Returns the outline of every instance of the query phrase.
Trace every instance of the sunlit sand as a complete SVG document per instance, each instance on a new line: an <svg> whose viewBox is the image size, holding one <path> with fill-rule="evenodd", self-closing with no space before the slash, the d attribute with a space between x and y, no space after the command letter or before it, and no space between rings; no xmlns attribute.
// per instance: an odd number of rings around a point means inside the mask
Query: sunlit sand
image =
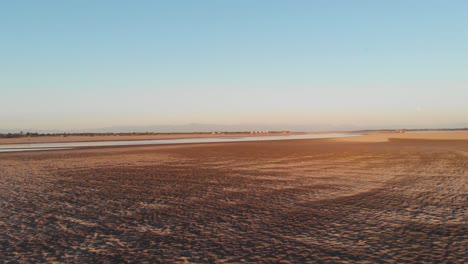
<svg viewBox="0 0 468 264"><path fill-rule="evenodd" d="M408 134L371 135L369 142L354 139L319 139L288 141L225 143L221 144L129 147L0 154L0 227L4 230L0 235L1 260L7 262L14 259L26 262L93 262L107 260L114 262L271 262L379 262L383 261L408 262L447 262L462 263L466 257L466 189L468 178L468 140L460 139L467 133L451 134ZM381 137L392 138L398 137L418 137L384 141Z"/></svg>

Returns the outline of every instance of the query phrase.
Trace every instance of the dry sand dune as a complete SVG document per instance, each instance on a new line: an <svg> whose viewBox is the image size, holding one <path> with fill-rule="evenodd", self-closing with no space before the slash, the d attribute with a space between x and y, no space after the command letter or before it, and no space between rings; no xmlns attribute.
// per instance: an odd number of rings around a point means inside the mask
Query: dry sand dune
<svg viewBox="0 0 468 264"><path fill-rule="evenodd" d="M173 146L153 146L0 154L0 262L16 261L25 262L193 262L198 263L221 262L236 263L281 262L285 263L322 262L443 262L462 263L467 261L467 220L468 140L417 140L409 139L384 142L361 142L330 139Z"/></svg>

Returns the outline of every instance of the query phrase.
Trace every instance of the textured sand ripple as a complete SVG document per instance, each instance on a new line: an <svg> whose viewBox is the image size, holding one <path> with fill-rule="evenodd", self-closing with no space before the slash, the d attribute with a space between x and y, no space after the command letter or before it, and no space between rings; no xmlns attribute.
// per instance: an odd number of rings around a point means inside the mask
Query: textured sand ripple
<svg viewBox="0 0 468 264"><path fill-rule="evenodd" d="M0 262L79 262L85 263L154 262L207 263L214 262L247 263L268 262L272 263L335 262L443 262L466 263L467 233L468 141L418 140L407 139L380 143L346 142L331 140L311 140L280 142L259 142L171 147L138 147L33 153L0 154Z"/></svg>

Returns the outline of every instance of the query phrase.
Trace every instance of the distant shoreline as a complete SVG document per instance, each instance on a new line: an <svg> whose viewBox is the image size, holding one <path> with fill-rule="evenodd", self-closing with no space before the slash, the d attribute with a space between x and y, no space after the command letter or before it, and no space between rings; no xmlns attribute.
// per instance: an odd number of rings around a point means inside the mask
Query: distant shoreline
<svg viewBox="0 0 468 264"><path fill-rule="evenodd" d="M387 141L391 138L408 138L431 139L439 138L448 139L452 136L451 132L468 132L467 128L459 129L412 129L392 130L388 129L376 130L364 130L343 132L339 131L313 132L268 131L236 132L205 132L183 133L70 133L48 134L30 133L0 134L0 145L11 144L48 143L62 143L83 142L106 141L128 141L175 139L204 138L229 137L237 136L244 137L290 135L319 134L339 133L362 134L368 134L368 137L360 137L359 141ZM439 132L445 134L442 136L428 136L417 135L420 133L424 134L432 132ZM336 139L346 141L350 140L355 141L359 139ZM465 134L460 138L466 139Z"/></svg>
<svg viewBox="0 0 468 264"><path fill-rule="evenodd" d="M25 134L19 137L5 138L0 137L0 145L15 144L46 143L62 143L85 142L108 141L130 141L153 140L179 139L202 138L243 137L258 137L273 136L292 135L323 134L337 133L358 134L366 134L357 138L337 138L332 140L356 142L383 142L400 139L417 139L440 140L468 140L468 131L465 129L444 129L438 130L386 130L339 132L335 131L321 132L291 132L287 131L259 132L219 132L207 133L203 132L195 133L88 133L66 134L47 134L29 135Z"/></svg>
<svg viewBox="0 0 468 264"><path fill-rule="evenodd" d="M79 142L110 141L130 141L168 139L208 138L218 137L247 136L251 137L260 136L296 135L306 134L310 134L312 133L283 131L267 132L256 131L254 132L220 132L204 133L200 132L196 133L86 133L64 134L25 134L14 137L0 137L0 145L9 144L49 143L58 142L62 143Z"/></svg>

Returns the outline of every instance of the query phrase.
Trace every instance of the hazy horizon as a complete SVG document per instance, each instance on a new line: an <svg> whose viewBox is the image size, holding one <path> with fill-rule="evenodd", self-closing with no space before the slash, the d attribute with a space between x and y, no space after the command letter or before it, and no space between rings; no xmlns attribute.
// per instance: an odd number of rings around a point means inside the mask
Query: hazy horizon
<svg viewBox="0 0 468 264"><path fill-rule="evenodd" d="M280 130L295 130L307 128L311 131L392 128L442 128L463 127L468 124L468 32L467 1L390 1L241 1L141 1L137 3L124 1L8 1L0 4L0 130L82 131L116 127L138 128L155 126L180 127L195 123L223 127L271 127Z"/></svg>
<svg viewBox="0 0 468 264"><path fill-rule="evenodd" d="M404 126L395 125L379 126L362 126L323 124L234 124L226 125L216 124L189 123L191 124L167 125L124 126L99 127L79 129L54 129L56 128L42 129L24 128L4 129L0 128L0 134L4 133L17 133L21 132L26 133L102 133L178 133L205 132L235 132L258 131L280 131L303 132L337 132L369 130L416 129L431 129L435 130L442 129L468 129L468 123L462 124L457 124L442 126L424 127L408 125Z"/></svg>

